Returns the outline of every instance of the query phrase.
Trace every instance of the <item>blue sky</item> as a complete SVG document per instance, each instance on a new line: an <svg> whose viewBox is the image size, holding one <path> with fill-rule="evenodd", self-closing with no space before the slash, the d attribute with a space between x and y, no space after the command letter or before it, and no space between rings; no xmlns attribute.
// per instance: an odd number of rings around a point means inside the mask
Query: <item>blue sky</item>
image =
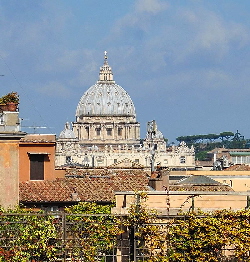
<svg viewBox="0 0 250 262"><path fill-rule="evenodd" d="M0 0L0 73L5 75L0 78L1 96L13 90L20 94L20 114L24 131L34 132L24 126L45 126L49 128L37 130L38 132L59 134L64 127L65 121L75 121L75 111L80 98L87 89L97 81L100 67L103 62L103 51L108 50L109 63L112 67L116 83L122 86L130 95L135 104L138 120L141 124L141 137L145 136L146 122L155 119L164 136L171 142L178 136L199 134L218 133L225 131L239 132L247 138L250 138L249 114L250 110L250 18L250 0L213 0L207 1L193 0L108 0L104 1L96 0Z"/></svg>

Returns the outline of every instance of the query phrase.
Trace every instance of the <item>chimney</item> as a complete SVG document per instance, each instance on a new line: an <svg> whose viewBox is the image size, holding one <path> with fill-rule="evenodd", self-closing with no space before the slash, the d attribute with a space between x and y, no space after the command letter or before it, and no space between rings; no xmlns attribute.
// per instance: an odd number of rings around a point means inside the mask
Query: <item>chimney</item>
<svg viewBox="0 0 250 262"><path fill-rule="evenodd" d="M151 186L154 190L158 191L162 191L165 190L169 191L169 171L168 169L164 169L157 172L152 173L151 178L149 180L149 186Z"/></svg>

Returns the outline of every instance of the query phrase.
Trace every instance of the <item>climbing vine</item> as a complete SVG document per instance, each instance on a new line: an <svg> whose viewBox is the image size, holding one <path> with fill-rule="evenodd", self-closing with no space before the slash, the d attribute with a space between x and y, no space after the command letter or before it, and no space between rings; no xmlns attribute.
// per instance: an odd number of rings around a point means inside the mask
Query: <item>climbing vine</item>
<svg viewBox="0 0 250 262"><path fill-rule="evenodd" d="M21 208L5 211L0 209L0 262L31 261L55 261L64 254L66 258L75 261L78 257L87 262L98 261L108 261L107 257L119 251L118 239L127 234L129 241L129 251L130 261L165 262L208 261L212 262L222 261L225 257L232 258L236 261L249 261L250 239L250 210L244 210L235 211L229 210L220 210L212 212L191 212L169 217L165 217L146 206L147 195L139 192L135 197L135 201L131 205L126 216L111 215L111 206L103 206L92 203L82 203L65 209L60 215L47 213L43 211L36 212ZM63 227L66 232L63 234Z"/></svg>
<svg viewBox="0 0 250 262"><path fill-rule="evenodd" d="M33 215L34 211L17 208L13 210L8 210L8 214L2 212L0 218L0 261L16 261L20 262L31 261L46 261L51 260L56 257L56 253L57 249L55 241L57 237L56 229L53 223L53 217L49 216L45 216L41 210L37 215Z"/></svg>
<svg viewBox="0 0 250 262"><path fill-rule="evenodd" d="M111 215L111 207L109 206L98 205L94 203L78 203L80 204L65 209L66 215L66 219L70 221L71 227L72 240L67 241L66 249L70 249L74 251L71 254L71 259L75 259L79 257L83 258L87 262L103 261L100 259L107 255L111 255L116 244L117 236L121 234L123 231L115 217Z"/></svg>

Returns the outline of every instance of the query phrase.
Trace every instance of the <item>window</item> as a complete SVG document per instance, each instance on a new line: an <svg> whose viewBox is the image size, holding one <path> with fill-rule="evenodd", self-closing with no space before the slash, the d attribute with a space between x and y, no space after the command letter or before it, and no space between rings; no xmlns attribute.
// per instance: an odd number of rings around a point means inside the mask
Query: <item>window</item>
<svg viewBox="0 0 250 262"><path fill-rule="evenodd" d="M122 136L122 128L118 128L118 136Z"/></svg>
<svg viewBox="0 0 250 262"><path fill-rule="evenodd" d="M0 113L0 124L4 124L4 118L3 113Z"/></svg>
<svg viewBox="0 0 250 262"><path fill-rule="evenodd" d="M101 132L101 128L96 128L96 135L99 136L100 136Z"/></svg>
<svg viewBox="0 0 250 262"><path fill-rule="evenodd" d="M182 164L186 163L186 161L185 156L181 156L180 159L180 163Z"/></svg>
<svg viewBox="0 0 250 262"><path fill-rule="evenodd" d="M107 134L108 136L112 136L112 128L107 128Z"/></svg>
<svg viewBox="0 0 250 262"><path fill-rule="evenodd" d="M66 156L66 163L71 163L71 156Z"/></svg>
<svg viewBox="0 0 250 262"><path fill-rule="evenodd" d="M135 159L135 163L139 163L139 159Z"/></svg>
<svg viewBox="0 0 250 262"><path fill-rule="evenodd" d="M29 155L30 161L30 180L44 180L44 165L45 155L43 154L31 154Z"/></svg>
<svg viewBox="0 0 250 262"><path fill-rule="evenodd" d="M114 163L117 163L117 159L114 159Z"/></svg>
<svg viewBox="0 0 250 262"><path fill-rule="evenodd" d="M86 129L87 137L88 139L89 137L89 127L84 128Z"/></svg>

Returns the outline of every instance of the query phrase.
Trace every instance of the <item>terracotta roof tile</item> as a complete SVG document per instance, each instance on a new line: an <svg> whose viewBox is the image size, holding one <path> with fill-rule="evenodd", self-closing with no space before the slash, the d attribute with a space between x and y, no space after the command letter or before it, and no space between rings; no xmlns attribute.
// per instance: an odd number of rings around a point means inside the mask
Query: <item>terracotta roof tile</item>
<svg viewBox="0 0 250 262"><path fill-rule="evenodd" d="M20 202L24 203L45 202L70 202L74 201L72 193L76 193L80 201L84 201L99 202L106 201L110 202L114 201L114 191L138 191L147 189L148 179L145 173L141 172L124 172L122 171L108 176L97 176L73 177L69 177L61 179L57 179L52 181L29 181L20 183Z"/></svg>
<svg viewBox="0 0 250 262"><path fill-rule="evenodd" d="M237 164L232 166L231 166L225 169L224 171L250 171L250 166L242 164Z"/></svg>

